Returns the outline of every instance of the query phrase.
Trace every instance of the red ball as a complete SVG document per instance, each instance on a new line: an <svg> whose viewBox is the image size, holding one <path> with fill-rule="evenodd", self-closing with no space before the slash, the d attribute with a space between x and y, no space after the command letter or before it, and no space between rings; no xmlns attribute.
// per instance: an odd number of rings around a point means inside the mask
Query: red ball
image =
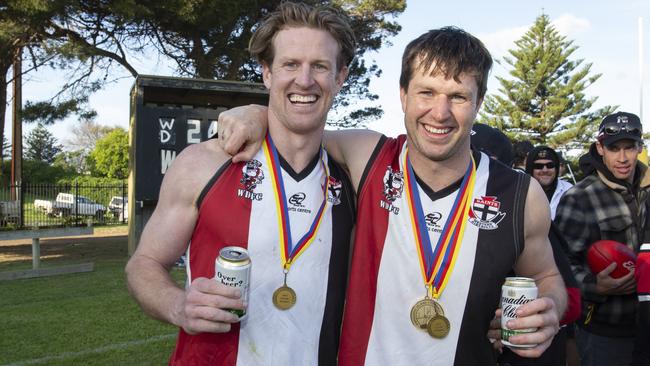
<svg viewBox="0 0 650 366"><path fill-rule="evenodd" d="M617 263L616 269L609 275L614 278L619 278L629 273L635 266L636 258L635 252L625 245L619 242L611 240L600 240L593 243L589 248L587 254L587 261L593 273L596 274L600 272L613 262Z"/></svg>

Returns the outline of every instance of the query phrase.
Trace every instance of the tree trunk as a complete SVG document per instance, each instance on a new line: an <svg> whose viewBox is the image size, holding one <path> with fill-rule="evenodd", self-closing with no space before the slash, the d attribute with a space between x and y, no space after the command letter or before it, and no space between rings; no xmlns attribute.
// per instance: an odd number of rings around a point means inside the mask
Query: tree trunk
<svg viewBox="0 0 650 366"><path fill-rule="evenodd" d="M4 142L5 120L6 116L7 96L7 74L9 70L9 65L0 64L0 162L3 160L2 153L4 146ZM3 173L0 164L0 177Z"/></svg>
<svg viewBox="0 0 650 366"><path fill-rule="evenodd" d="M13 99L12 122L12 159L11 180L11 184L16 184L22 181L22 94L22 48L19 48L14 58L13 73ZM18 186L12 192L12 200L19 199Z"/></svg>

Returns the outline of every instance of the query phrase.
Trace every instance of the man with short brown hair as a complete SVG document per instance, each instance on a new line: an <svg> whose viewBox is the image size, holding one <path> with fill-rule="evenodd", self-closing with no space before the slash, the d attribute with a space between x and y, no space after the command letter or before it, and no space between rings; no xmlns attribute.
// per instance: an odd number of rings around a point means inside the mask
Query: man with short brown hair
<svg viewBox="0 0 650 366"><path fill-rule="evenodd" d="M586 174L585 178L564 194L557 209L555 222L568 243L568 255L576 278L581 286L583 298L582 318L576 324L576 338L583 366L628 365L631 360L633 348L637 298L633 271L619 279L609 276L616 267L614 263L599 273L593 273L586 262L586 253L593 243L601 239L616 240L638 253L640 244L650 242L650 215L648 211L648 195L650 191L650 177L647 166L637 160L642 148L642 125L638 116L623 111L605 117L599 127L597 141L592 144L588 153L580 159L581 167Z"/></svg>

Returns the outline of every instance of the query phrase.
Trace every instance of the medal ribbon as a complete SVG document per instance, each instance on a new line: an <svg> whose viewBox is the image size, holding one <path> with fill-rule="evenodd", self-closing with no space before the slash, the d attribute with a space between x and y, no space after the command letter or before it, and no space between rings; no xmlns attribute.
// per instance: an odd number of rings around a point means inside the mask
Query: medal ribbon
<svg viewBox="0 0 650 366"><path fill-rule="evenodd" d="M411 164L408 158L408 146L404 155L403 165L406 169L405 180L406 197L409 208L413 232L420 260L421 272L426 285L435 300L440 296L446 285L454 266L462 241L470 205L470 198L474 187L476 172L474 160L472 156L449 214L435 248L432 248L431 242L427 228L415 175Z"/></svg>
<svg viewBox="0 0 650 366"><path fill-rule="evenodd" d="M327 194L329 182L329 173L323 158L323 150L321 146L319 155L321 164L325 175L323 185L323 200L309 229L297 243L293 246L290 221L287 205L286 197L278 153L268 132L262 147L266 158L269 164L270 176L274 191L274 195L276 206L277 218L281 256L283 263L283 268L288 271L291 265L311 244L315 238L316 234L324 216L327 200Z"/></svg>

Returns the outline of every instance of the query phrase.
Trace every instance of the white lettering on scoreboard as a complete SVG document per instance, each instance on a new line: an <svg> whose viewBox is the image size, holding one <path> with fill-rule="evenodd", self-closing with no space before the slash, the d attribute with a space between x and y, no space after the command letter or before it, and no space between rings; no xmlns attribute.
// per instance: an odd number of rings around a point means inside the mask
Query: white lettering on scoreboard
<svg viewBox="0 0 650 366"><path fill-rule="evenodd" d="M158 138L160 145L160 157L161 167L160 171L163 176L176 157L177 153L176 148L176 135L175 124L178 128L174 117L158 117L159 127ZM202 142L201 123L201 119L191 118L187 118L187 125L186 136L187 145L196 144ZM206 139L216 137L218 129L218 121L210 118Z"/></svg>

